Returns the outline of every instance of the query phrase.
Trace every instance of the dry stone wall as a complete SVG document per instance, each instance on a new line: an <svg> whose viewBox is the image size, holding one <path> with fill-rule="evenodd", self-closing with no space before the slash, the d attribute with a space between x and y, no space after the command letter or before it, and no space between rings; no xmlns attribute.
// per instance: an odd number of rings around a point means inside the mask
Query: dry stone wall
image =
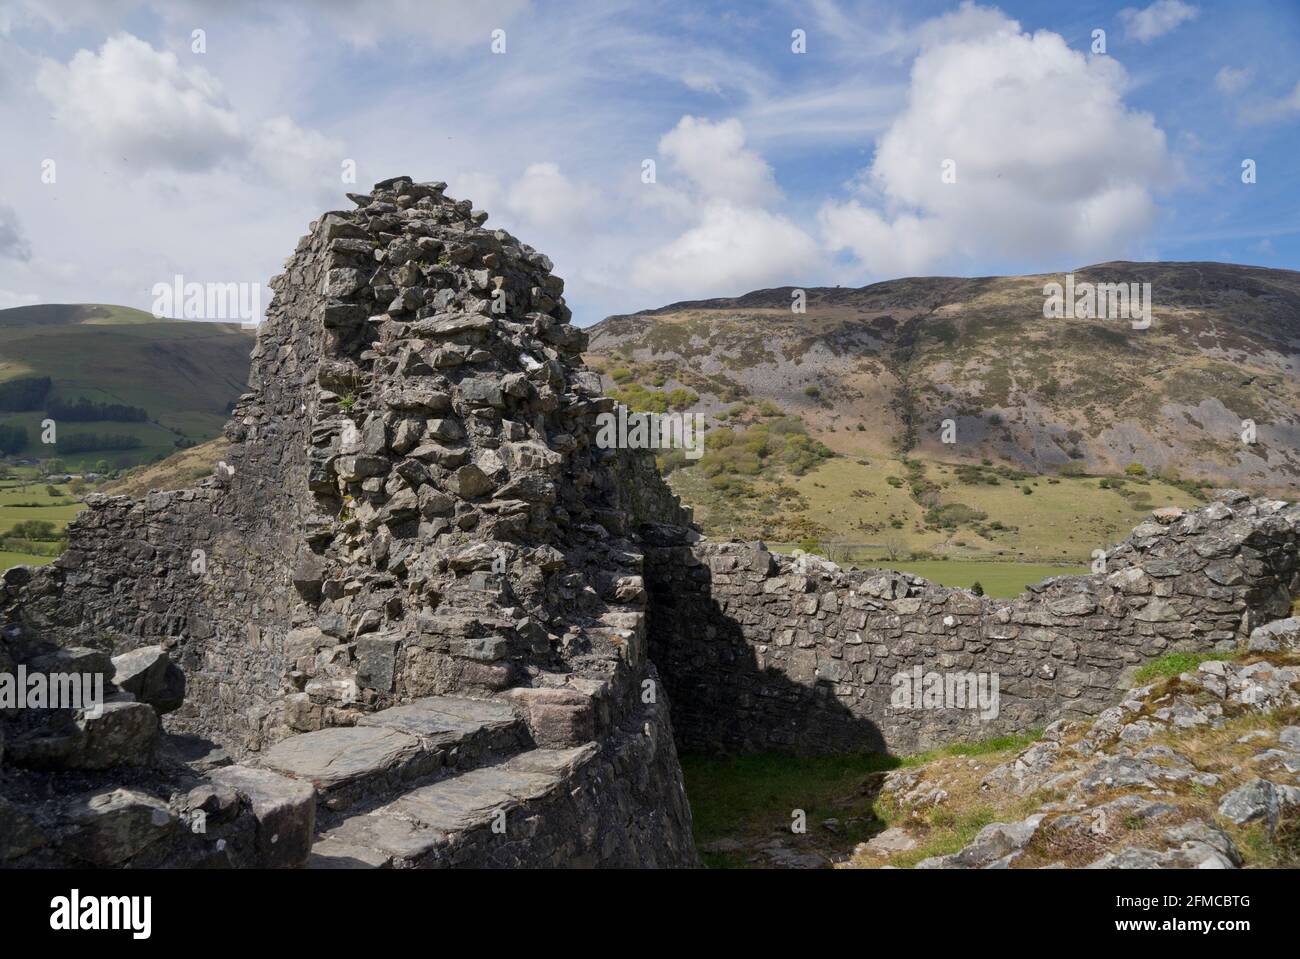
<svg viewBox="0 0 1300 959"><path fill-rule="evenodd" d="M1234 648L1255 626L1286 615L1299 588L1297 552L1300 507L1231 493L1195 512L1163 511L1108 553L1106 574L1050 578L1013 600L993 600L889 570L847 571L811 556L799 559L770 553L762 544L684 542L668 529L647 556L651 604L650 647L673 702L675 730L683 749L715 751L786 750L809 753L867 749L906 753L944 743L1026 730L1060 717L1094 715L1116 702L1128 677L1140 664L1170 652ZM926 700L894 700L899 675L923 678L932 673L944 678L959 674L998 675L997 716L982 715L978 708L914 708Z"/></svg>
<svg viewBox="0 0 1300 959"><path fill-rule="evenodd" d="M142 501L95 496L70 528L68 551L48 568L9 572L0 611L15 642L119 654L158 644L186 676L185 704L164 718L168 732L205 737L249 764L290 738L301 767L282 770L291 781L310 780L322 800L328 787L310 773L337 741L319 733L360 724L401 704L419 703L435 717L446 696L506 703L524 724L521 764L536 763L535 751L593 748L584 763L555 773L574 801L542 804L530 830L545 839L508 848L455 839L468 864L555 864L567 854L594 865L692 865L696 859L666 704L642 698L659 681L647 657L641 524L646 520L690 522L645 453L596 447L596 417L615 408L580 359L587 337L573 325L550 260L505 232L484 227L487 215L444 195L444 185L397 177L350 197L356 209L324 214L286 262L253 351L250 385L227 428L231 451L214 476L191 489L150 494ZM365 751L347 758L362 779L395 785L395 773ZM528 771L504 767L493 775L508 792L540 781ZM450 746L419 767L434 778L464 771L440 765ZM239 774L241 785L260 782L262 774ZM476 838L481 823L456 821ZM427 864L447 864L442 847Z"/></svg>

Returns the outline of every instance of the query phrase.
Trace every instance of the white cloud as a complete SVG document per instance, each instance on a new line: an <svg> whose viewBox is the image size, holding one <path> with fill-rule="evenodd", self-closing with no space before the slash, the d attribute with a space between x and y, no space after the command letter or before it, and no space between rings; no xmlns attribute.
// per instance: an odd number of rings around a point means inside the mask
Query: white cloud
<svg viewBox="0 0 1300 959"><path fill-rule="evenodd" d="M777 192L771 169L761 156L745 147L745 133L742 123L734 117L717 123L687 115L681 118L676 127L659 140L659 149L707 200L721 199L744 204L758 203L776 196Z"/></svg>
<svg viewBox="0 0 1300 959"><path fill-rule="evenodd" d="M733 295L776 282L788 283L816 265L821 255L813 239L789 219L758 208L738 206L726 201L715 201L705 206L699 223L672 241L637 260L632 273L634 283L643 288L694 296Z"/></svg>
<svg viewBox="0 0 1300 959"><path fill-rule="evenodd" d="M823 241L833 250L848 249L874 275L916 274L943 258L950 250L950 243L942 224L934 218L924 218L911 214L902 214L887 222L878 212L853 200L845 204L827 204L819 213Z"/></svg>
<svg viewBox="0 0 1300 959"><path fill-rule="evenodd" d="M718 81L712 74L694 71L688 71L682 74L681 79L684 85L693 91L721 96L723 91Z"/></svg>
<svg viewBox="0 0 1300 959"><path fill-rule="evenodd" d="M36 78L37 89L54 105L57 122L93 150L143 169L167 169L190 173L214 171L226 165L252 163L253 173L270 179L274 184L319 184L314 194L336 193L345 149L340 142L317 131L302 128L287 116L276 116L251 125L242 123L219 80L199 65L186 65L172 52L156 50L149 43L123 32L108 38L98 52L79 50L66 65L43 60Z"/></svg>
<svg viewBox="0 0 1300 959"><path fill-rule="evenodd" d="M1214 82L1217 89L1224 94L1231 95L1239 92L1249 85L1253 76L1253 71L1248 68L1233 68L1225 65L1215 75Z"/></svg>
<svg viewBox="0 0 1300 959"><path fill-rule="evenodd" d="M550 226L560 229L577 229L587 225L594 209L595 197L590 189L576 184L564 175L557 164L548 162L531 164L507 192L506 201L511 210L533 225Z"/></svg>
<svg viewBox="0 0 1300 959"><path fill-rule="evenodd" d="M0 202L0 258L7 258L20 261L31 260L31 248L16 214L12 208Z"/></svg>
<svg viewBox="0 0 1300 959"><path fill-rule="evenodd" d="M666 297L736 295L757 287L791 283L820 265L823 257L816 241L790 218L767 210L764 205L780 198L769 164L755 151L746 146L744 125L735 117L716 122L684 115L675 127L660 139L660 151L686 179L682 184L662 175L640 205L688 224L680 234L639 255L633 262L632 281L639 287Z"/></svg>
<svg viewBox="0 0 1300 959"><path fill-rule="evenodd" d="M275 180L287 184L298 182L317 182L336 193L340 180L341 164L345 157L343 144L318 132L301 128L289 118L281 116L261 122L250 145L250 156L253 162Z"/></svg>
<svg viewBox="0 0 1300 959"><path fill-rule="evenodd" d="M1145 44L1166 34L1178 27L1181 23L1195 19L1199 14L1199 8L1179 0L1159 0L1144 9L1126 8L1119 12L1119 18L1125 26L1127 36Z"/></svg>
<svg viewBox="0 0 1300 959"><path fill-rule="evenodd" d="M1155 215L1151 192L1177 179L1179 169L1167 152L1165 138L1149 115L1128 110L1121 99L1126 80L1123 69L1110 57L1088 57L1071 49L1059 35L1046 31L1028 35L1010 18L978 16L965 7L922 30L926 40L913 66L907 104L879 141L874 161L859 183L860 199L824 205L820 215L824 241L833 249L850 249L869 274L924 270L947 258L962 256L1114 255L1134 246ZM956 182L943 182L943 163L954 161Z"/></svg>
<svg viewBox="0 0 1300 959"><path fill-rule="evenodd" d="M125 159L142 168L167 167L189 171L207 170L244 148L238 116L227 102L219 81L200 66L182 66L174 53L155 51L151 45L125 32L108 38L98 53L79 50L66 66L46 60L37 75L37 88L53 103L57 120L65 127L83 133L95 148Z"/></svg>

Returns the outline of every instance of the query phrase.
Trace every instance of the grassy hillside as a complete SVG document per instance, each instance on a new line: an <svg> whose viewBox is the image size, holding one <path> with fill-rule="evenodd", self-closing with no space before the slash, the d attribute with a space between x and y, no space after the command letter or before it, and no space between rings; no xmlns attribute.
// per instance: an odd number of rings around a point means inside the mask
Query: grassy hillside
<svg viewBox="0 0 1300 959"><path fill-rule="evenodd" d="M245 390L253 333L235 324L159 320L146 313L128 308L94 305L46 305L0 311L0 428L25 431L25 442L12 442L7 450L11 458L38 459L58 458L68 470L95 469L97 465L117 469L155 460L218 435L237 396ZM99 413L90 420L55 413L85 399ZM52 446L42 443L41 420L54 418L58 442ZM100 415L105 405L132 411L132 418Z"/></svg>
<svg viewBox="0 0 1300 959"><path fill-rule="evenodd" d="M229 446L228 442L223 436L181 451L160 462L142 465L131 470L118 479L107 482L100 487L100 491L114 495L123 495L139 499L154 490L170 490L186 488L201 479L212 475L216 463L222 458Z"/></svg>
<svg viewBox="0 0 1300 959"><path fill-rule="evenodd" d="M1213 486L1234 485L1294 498L1300 471L1300 273L1217 264L1110 264L1076 270L1076 280L1151 282L1152 326L1134 331L1127 320L1046 320L1042 286L1063 276L905 279L857 289L808 289L806 314L791 312L791 288L758 291L735 298L690 302L606 320L592 328L588 363L603 375L606 391L635 409L702 412L708 423L705 457L695 463L674 452L659 458L671 484L711 535L763 539L780 548L803 547L842 562L905 567L949 585L970 586L976 579L992 595L1010 595L1043 576L1078 568L1161 506L1192 506ZM1257 423L1256 444L1240 440L1245 418Z"/></svg>
<svg viewBox="0 0 1300 959"><path fill-rule="evenodd" d="M735 298L682 303L633 315L611 317L592 328L590 353L614 387L690 391L699 397L693 408L715 417L736 403L771 403L804 421L813 436L833 446L826 433L861 432L838 446L874 455L898 455L976 463L986 458L1032 472L1120 474L1133 462L1164 476L1283 492L1300 479L1300 273L1211 263L1107 263L1074 271L1078 281L1151 283L1151 328L1137 331L1124 319L1045 319L1043 287L1064 275L965 279L913 278L864 287L807 289L807 313L791 312L792 287L758 291ZM1258 427L1254 444L1241 442L1244 419ZM954 444L943 443L946 419L955 427Z"/></svg>

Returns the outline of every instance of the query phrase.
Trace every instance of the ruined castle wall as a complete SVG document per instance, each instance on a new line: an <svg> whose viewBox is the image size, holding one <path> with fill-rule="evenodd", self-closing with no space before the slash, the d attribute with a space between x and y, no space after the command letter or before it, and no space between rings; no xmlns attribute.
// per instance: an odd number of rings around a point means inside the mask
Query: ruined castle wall
<svg viewBox="0 0 1300 959"><path fill-rule="evenodd" d="M321 283L320 256L307 236L281 276L271 282L278 292L253 349L249 393L242 398L226 431L233 443L217 476L187 490L149 493L142 501L92 494L85 510L69 525L69 547L52 565L32 571L30 582L12 584L5 601L31 634L65 646L84 645L115 654L143 645L162 643L187 676L186 705L167 719L172 730L204 734L238 752L259 746L286 669L283 648L297 596L290 580L295 561L305 548L303 533L311 518L307 499L307 420L301 413L315 379L321 323L311 315L312 293Z"/></svg>
<svg viewBox="0 0 1300 959"><path fill-rule="evenodd" d="M650 652L670 694L679 746L685 750L726 751L781 750L811 753L866 749L906 753L945 743L1025 730L1063 716L1093 715L1115 702L1136 666L1172 651L1230 648L1255 625L1286 614L1297 588L1297 535L1300 507L1248 499L1239 493L1166 525L1148 521L1108 555L1106 574L1052 578L1012 600L992 600L888 570L847 571L813 557L800 560L770 553L759 544L703 543L661 546L647 551L647 579L650 592ZM1000 703L996 717L981 718L976 709L902 709L891 705L895 674L997 673Z"/></svg>
<svg viewBox="0 0 1300 959"><path fill-rule="evenodd" d="M615 405L601 396L599 376L581 368L582 333L572 327L547 259L441 194L441 186L404 184L419 200L385 191L355 198L362 210L326 214L312 225L271 285L276 291L252 354L250 385L226 430L232 445L217 475L192 489L151 494L141 501L95 495L70 527L68 551L48 568L14 574L3 610L35 635L60 645L87 645L114 653L162 642L188 679L185 707L167 718L171 730L205 734L239 755L291 734L354 721L363 712L424 695L456 691L485 696L525 682L542 670L553 677L596 662L604 687L627 686L636 670L617 666L618 631L643 616L644 596L636 537L640 523L690 521L658 474L650 453L596 448L594 419ZM489 291L495 285L506 292L511 311L497 315Z"/></svg>

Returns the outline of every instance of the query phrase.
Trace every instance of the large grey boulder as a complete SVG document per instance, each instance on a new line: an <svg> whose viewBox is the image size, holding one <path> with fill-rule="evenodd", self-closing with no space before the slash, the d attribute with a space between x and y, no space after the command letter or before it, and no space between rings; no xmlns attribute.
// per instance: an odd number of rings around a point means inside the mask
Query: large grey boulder
<svg viewBox="0 0 1300 959"><path fill-rule="evenodd" d="M85 769L106 769L117 765L146 766L154 764L161 735L160 719L154 709L146 703L127 701L106 703L98 714L84 714L76 723L82 738L80 750L70 766Z"/></svg>
<svg viewBox="0 0 1300 959"><path fill-rule="evenodd" d="M1290 617L1272 622L1256 628L1252 631L1248 640L1247 647L1250 651L1263 652L1285 650L1300 650L1300 617Z"/></svg>
<svg viewBox="0 0 1300 959"><path fill-rule="evenodd" d="M75 797L63 811L70 828L61 841L61 851L74 858L98 867L121 866L157 844L166 842L175 836L179 828L179 821L162 801L133 788L119 788Z"/></svg>
<svg viewBox="0 0 1300 959"><path fill-rule="evenodd" d="M112 681L116 686L134 695L136 699L154 707L160 715L173 711L183 705L185 689L185 678L181 670L171 662L167 653L160 645L139 648L112 658L113 672Z"/></svg>
<svg viewBox="0 0 1300 959"><path fill-rule="evenodd" d="M238 765L233 765L212 771L210 778L217 785L232 788L249 806L256 821L255 842L259 864L271 868L289 868L303 865L309 857L315 825L316 794L311 784L298 781L268 770Z"/></svg>
<svg viewBox="0 0 1300 959"><path fill-rule="evenodd" d="M1005 867L1021 855L1038 830L1045 817L1042 812L1015 823L992 823L982 828L971 843L955 854L939 857L932 857L917 863L916 868L940 868L947 869Z"/></svg>

